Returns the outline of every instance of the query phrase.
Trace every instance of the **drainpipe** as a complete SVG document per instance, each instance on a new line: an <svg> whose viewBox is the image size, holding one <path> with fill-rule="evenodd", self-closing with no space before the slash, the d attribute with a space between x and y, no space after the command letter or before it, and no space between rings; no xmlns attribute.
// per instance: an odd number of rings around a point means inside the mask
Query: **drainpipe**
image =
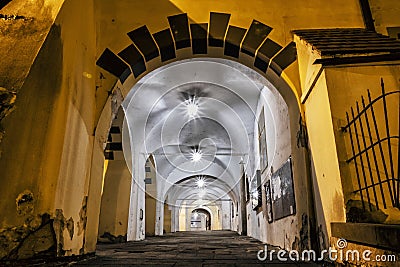
<svg viewBox="0 0 400 267"><path fill-rule="evenodd" d="M359 0L361 10L364 23L366 29L372 31L376 31L375 29L374 20L372 16L372 14L369 2L368 0Z"/></svg>

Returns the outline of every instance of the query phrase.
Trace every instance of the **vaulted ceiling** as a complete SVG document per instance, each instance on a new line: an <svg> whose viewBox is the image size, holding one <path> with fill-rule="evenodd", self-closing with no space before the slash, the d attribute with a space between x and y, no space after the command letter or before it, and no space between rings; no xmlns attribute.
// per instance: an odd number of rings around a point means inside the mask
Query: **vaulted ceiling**
<svg viewBox="0 0 400 267"><path fill-rule="evenodd" d="M258 80L261 76L244 66L227 60L203 59L186 60L169 64L154 71L142 78L132 89L123 103L126 119L124 127L129 128L123 132L129 134L129 138L123 138L124 151L132 151L133 158L153 156L155 160L157 172L157 183L161 183L161 197L176 200L184 197L192 197L197 194L195 183L195 179L201 176L208 177L214 181L206 183L210 186L204 187L205 193L204 198L216 199L226 197L231 190L232 197L238 193L236 186L241 175L241 162L250 163L253 159L248 155L253 155L256 112L261 90L266 86ZM201 159L194 159L196 151L201 154ZM189 184L193 186L183 186Z"/></svg>

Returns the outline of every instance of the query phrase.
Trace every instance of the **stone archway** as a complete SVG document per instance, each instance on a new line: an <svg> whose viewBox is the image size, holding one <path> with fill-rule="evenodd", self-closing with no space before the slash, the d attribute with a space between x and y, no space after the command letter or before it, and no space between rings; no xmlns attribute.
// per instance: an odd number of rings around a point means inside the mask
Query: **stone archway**
<svg viewBox="0 0 400 267"><path fill-rule="evenodd" d="M1 233L5 241L1 258L16 255L26 257L17 251L42 230L46 231L52 255L67 256L94 252L96 245L102 189L104 159L116 157L118 152L106 148L111 124L129 90L151 71L180 60L204 57L239 62L267 78L277 89L289 107L291 133L290 138L295 171L301 177L295 183L295 191L305 192L303 209L299 209L293 228L302 233L308 233L312 219L306 209L312 205L311 186L307 181L307 162L301 138L306 130L298 124L303 110L310 126L308 130L315 168L315 190L317 194L319 234L326 240L331 237L330 222L346 220L338 166L331 168L332 161L338 165L334 139L326 146L325 140L319 140L320 128L329 129L325 132L332 140L332 119L336 118L342 102L333 99L344 91L324 88L311 91L318 81L326 82L324 69L314 72L320 65L311 63L320 49L314 46L313 37L330 46L331 39L323 34L335 32L327 29L314 36L315 30L295 33L299 60L297 65L292 35L294 29L336 28L345 27L354 29L346 32L355 41L359 33L355 27L363 27L358 1L312 2L303 5L273 1L266 6L257 1L249 1L245 6L240 2L226 2L203 1L199 5L180 0L140 2L136 1L45 1L34 8L20 0L13 0L2 11L7 26L5 45L9 47L1 52L6 63L1 67L1 93L5 98L6 107L0 107L0 120L5 128L0 133L2 196L1 210L8 216L3 216ZM304 236L296 236L297 242L287 239L274 239L272 243L286 247L303 245ZM351 83L341 83L342 76L333 72L329 73L335 80L333 87L347 88ZM365 86L373 80L370 74L361 76L359 84ZM138 213L131 211L132 228L137 228ZM261 216L252 211L248 219L256 222ZM304 106L299 105L299 95L303 90L303 103L309 99ZM139 199L137 189L133 188L131 195ZM333 187L325 190L326 178ZM208 21L208 11L218 10L226 13L212 12ZM380 27L384 32L387 24L384 20ZM4 118L16 104L16 108L11 115ZM311 42L302 36L311 33ZM396 81L392 73L385 75ZM344 75L352 72L342 68ZM358 47L362 53L370 50ZM191 15L183 14L173 15L183 11ZM249 18L258 18L250 24ZM326 149L320 154L319 147ZM321 128L320 120L326 122Z"/></svg>
<svg viewBox="0 0 400 267"><path fill-rule="evenodd" d="M300 113L299 102L294 89L287 85L292 84L284 73L285 69L296 60L296 50L293 42L283 47L268 38L272 28L258 21L254 20L248 30L229 25L229 14L211 12L209 25L193 24L189 25L187 15L183 14L168 17L170 28L152 35L145 25L128 33L133 43L118 53L113 53L109 48L104 51L97 61L97 65L117 77L118 81L114 87L113 92L123 96L127 96L132 87L143 77L152 70L159 68L166 64L188 58L208 57L215 58L224 58L238 62L249 67L266 78L276 87L289 107L290 127L294 133L299 127ZM300 173L306 173L304 161L304 151L298 149L294 153L299 162L295 164ZM296 147L295 134L292 134L292 148ZM302 180L300 187L307 185L307 180ZM307 213L309 202L303 212ZM187 32L184 35L181 31ZM179 28L179 33L175 31Z"/></svg>
<svg viewBox="0 0 400 267"><path fill-rule="evenodd" d="M284 70L296 60L296 47L294 41L282 46L268 37L273 28L254 19L248 29L237 27L229 24L230 14L211 12L209 23L189 24L187 13L167 17L170 27L151 35L146 25L135 29L127 33L133 44L116 53L106 48L97 60L96 65L117 77L121 83L118 87L124 86L124 96L136 82L147 73L167 63L187 58L200 57L210 57L225 58L236 61L256 70L265 76L272 76L269 72L271 71L291 85L292 83L284 74Z"/></svg>

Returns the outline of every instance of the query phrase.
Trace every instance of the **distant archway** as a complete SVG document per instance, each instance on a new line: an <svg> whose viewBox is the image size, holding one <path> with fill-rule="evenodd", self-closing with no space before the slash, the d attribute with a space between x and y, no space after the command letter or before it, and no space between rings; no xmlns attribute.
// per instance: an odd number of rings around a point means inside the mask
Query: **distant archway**
<svg viewBox="0 0 400 267"><path fill-rule="evenodd" d="M194 231L204 231L211 230L211 215L209 211L203 208L197 208L192 211L191 218L191 230Z"/></svg>

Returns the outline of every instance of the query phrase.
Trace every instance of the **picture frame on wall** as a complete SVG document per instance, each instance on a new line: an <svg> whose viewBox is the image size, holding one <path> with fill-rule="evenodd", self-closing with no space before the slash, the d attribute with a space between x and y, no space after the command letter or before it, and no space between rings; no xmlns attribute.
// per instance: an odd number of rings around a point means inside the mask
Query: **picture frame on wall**
<svg viewBox="0 0 400 267"><path fill-rule="evenodd" d="M251 192L250 197L251 199L252 209L255 210L262 206L262 193L261 186L262 188L261 181L261 171L259 170L257 170L255 176L252 181L251 188Z"/></svg>
<svg viewBox="0 0 400 267"><path fill-rule="evenodd" d="M287 161L275 172L271 175L271 190L272 206L274 221L281 219L288 216L296 214L296 208L293 179L292 164L291 157L290 156Z"/></svg>
<svg viewBox="0 0 400 267"><path fill-rule="evenodd" d="M271 185L270 180L268 180L265 185L265 189L266 203L267 219L268 223L272 223L273 221L273 215L272 200L271 189Z"/></svg>

